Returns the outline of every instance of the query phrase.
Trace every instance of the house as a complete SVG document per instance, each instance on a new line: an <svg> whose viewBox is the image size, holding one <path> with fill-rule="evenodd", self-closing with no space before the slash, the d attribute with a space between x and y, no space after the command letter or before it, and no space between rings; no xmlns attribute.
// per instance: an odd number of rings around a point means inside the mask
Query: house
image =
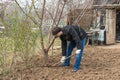
<svg viewBox="0 0 120 80"><path fill-rule="evenodd" d="M104 22L104 24L103 23L99 23L105 26L106 32L105 36L106 36L105 42L107 43L105 44L113 44L117 42L118 41L120 41L120 3L119 5L120 1L118 0L101 0L97 1L99 0L94 0L93 7L93 9L100 13L99 18L102 19L100 20ZM103 21L102 17L103 18L106 20Z"/></svg>
<svg viewBox="0 0 120 80"><path fill-rule="evenodd" d="M88 31L89 28L89 31L92 26L93 30L97 30L97 29L101 27L99 26L105 26L105 44L115 44L115 43L120 41L120 1L118 0L93 0L91 4L88 4L91 6L86 8L87 9L82 8L73 10L70 12L68 14L67 19L68 17L67 24L74 24L73 22L75 21L78 16L79 16L83 17L80 19L80 23L79 20L77 25L79 25L86 29ZM84 12L84 15L81 15L82 12ZM72 16L74 15L74 17L70 17ZM90 3L89 1L88 3ZM76 15L77 17L75 17ZM85 4L86 6L86 3Z"/></svg>

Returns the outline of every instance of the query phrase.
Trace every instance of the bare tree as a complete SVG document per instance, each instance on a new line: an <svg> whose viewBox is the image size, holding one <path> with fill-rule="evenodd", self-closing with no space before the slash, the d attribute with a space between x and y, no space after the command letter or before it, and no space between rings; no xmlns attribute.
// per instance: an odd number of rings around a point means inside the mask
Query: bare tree
<svg viewBox="0 0 120 80"><path fill-rule="evenodd" d="M48 35L50 36L48 40L49 44L47 47L45 46L44 41L43 30L41 29L45 26L42 26L46 17L46 16L46 15L50 17L47 17L48 19L52 20L52 21L51 25L49 29L51 29L53 27L58 26L60 21L62 17L63 12L65 8L66 3L67 5L68 0L62 0L64 1L60 0L55 0L57 3L57 5L54 5L53 9L54 11L54 13L48 10L50 9L49 7L51 6L47 6L48 4L46 0L38 1L40 0L31 0L32 3L31 3L31 7L28 7L30 8L32 7L33 12L35 12L35 13L37 17L38 18L34 17L34 15L26 13L23 9L21 5L20 7L20 3L16 0L15 1L16 3L22 11L28 18L32 20L35 25L39 26L40 38L40 40L41 50L44 56L46 64L48 61L48 52L53 43L55 39L56 38L52 38L52 40L49 39L53 36ZM40 6L36 6L36 2L38 5L42 5Z"/></svg>
<svg viewBox="0 0 120 80"><path fill-rule="evenodd" d="M69 0L59 0L51 1L53 0L49 1L52 3L54 2L58 4L51 5L54 7L49 6L46 0L38 1L40 0L31 0L32 4L31 2L31 7L28 8L31 8L36 14L37 18L35 17L34 16L34 15L26 13L20 5L20 3L16 0L15 1L16 3L25 15L31 19L34 23L35 24L38 26L39 26L40 35L40 39L41 49L43 54L45 58L45 61L48 62L48 52L53 43L55 39L53 38L51 41L51 37L53 36L49 35L52 33L49 33L48 37L48 41L49 45L46 47L44 43L44 41L43 30L42 30L44 22L46 19L47 18L51 20L52 21L49 28L49 32L50 32L52 27L58 26L61 19L62 19L64 10L65 10L67 11L68 9L73 10L78 8L82 6L80 5L84 5L85 6L81 8L84 10L80 13L80 16L79 14L74 22L74 24L77 24L83 16L84 16L87 9L92 3L91 1L85 5L86 4L82 1L78 0L79 1ZM37 5L36 7L36 3L40 6L38 7ZM50 11L50 8L54 8L52 9ZM66 5L67 5L67 9L66 9ZM64 14L65 16L65 13Z"/></svg>

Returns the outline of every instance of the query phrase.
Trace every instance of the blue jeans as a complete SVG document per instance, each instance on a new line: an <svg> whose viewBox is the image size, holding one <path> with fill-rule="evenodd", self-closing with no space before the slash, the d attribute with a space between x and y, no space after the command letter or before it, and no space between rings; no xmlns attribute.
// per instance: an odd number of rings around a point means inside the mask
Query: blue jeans
<svg viewBox="0 0 120 80"><path fill-rule="evenodd" d="M86 38L82 40L80 40L81 50L79 54L76 54L76 58L73 69L78 69L76 70L80 69L80 65L82 58L82 56L85 44ZM66 56L67 57L71 56L71 54L76 45L74 41L72 41L67 45L67 49ZM70 58L69 58L65 60L64 65L67 66L70 64Z"/></svg>

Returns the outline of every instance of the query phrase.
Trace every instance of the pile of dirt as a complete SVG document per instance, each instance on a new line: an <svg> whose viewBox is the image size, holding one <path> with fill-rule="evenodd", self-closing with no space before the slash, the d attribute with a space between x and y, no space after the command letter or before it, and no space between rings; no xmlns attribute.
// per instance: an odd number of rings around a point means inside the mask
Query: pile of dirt
<svg viewBox="0 0 120 80"><path fill-rule="evenodd" d="M11 76L7 79L10 80L10 79L13 80L119 80L120 78L120 49L118 48L108 48L100 46L86 46L85 50L84 51L83 58L81 63L81 67L79 71L75 72L70 71L72 70L75 59L74 55L71 59L71 65L69 67L65 67L51 66L45 67L43 64L44 61L43 60L40 56L35 56L30 60L31 64L30 67L23 67L25 66L21 63L18 63L20 64L15 67L16 71L14 75L15 76ZM50 59L49 64L51 65L56 63L59 62L60 58L60 54L52 56L48 59ZM55 54L61 51L59 50L55 52Z"/></svg>

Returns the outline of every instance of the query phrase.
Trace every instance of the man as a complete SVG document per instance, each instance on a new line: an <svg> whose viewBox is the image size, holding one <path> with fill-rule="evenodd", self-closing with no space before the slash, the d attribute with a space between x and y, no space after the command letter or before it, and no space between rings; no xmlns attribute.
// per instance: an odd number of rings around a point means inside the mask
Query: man
<svg viewBox="0 0 120 80"><path fill-rule="evenodd" d="M56 27L52 29L52 33L55 38L60 37L61 41L62 51L61 66L69 66L70 64L70 58L66 59L67 57L71 56L71 54L73 50L73 48L77 47L76 54L76 60L74 64L73 70L71 71L75 72L79 70L80 68L80 64L82 57L83 52L86 39L86 32L81 28L77 26L72 26L68 25L70 26L66 26L62 28L58 27Z"/></svg>

